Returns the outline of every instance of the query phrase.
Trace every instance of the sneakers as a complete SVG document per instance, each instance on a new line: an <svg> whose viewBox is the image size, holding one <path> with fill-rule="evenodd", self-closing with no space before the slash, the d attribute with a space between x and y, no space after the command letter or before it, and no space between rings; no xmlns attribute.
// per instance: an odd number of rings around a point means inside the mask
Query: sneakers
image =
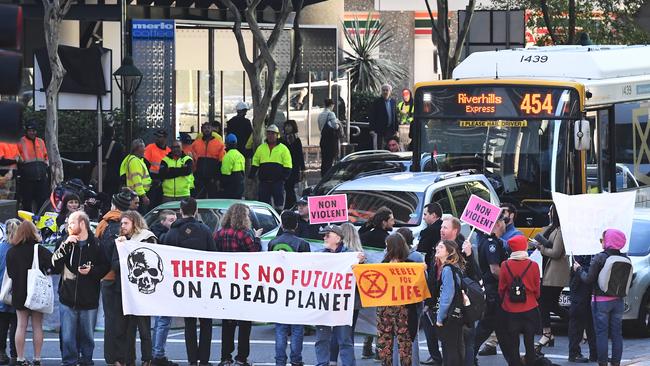
<svg viewBox="0 0 650 366"><path fill-rule="evenodd" d="M161 358L153 358L151 362L152 365L155 366L178 366L178 364L167 359L167 357L163 357Z"/></svg>
<svg viewBox="0 0 650 366"><path fill-rule="evenodd" d="M232 360L223 360L217 365L220 366L232 366L233 362Z"/></svg>
<svg viewBox="0 0 650 366"><path fill-rule="evenodd" d="M236 360L234 363L235 366L253 366L246 360L244 361Z"/></svg>

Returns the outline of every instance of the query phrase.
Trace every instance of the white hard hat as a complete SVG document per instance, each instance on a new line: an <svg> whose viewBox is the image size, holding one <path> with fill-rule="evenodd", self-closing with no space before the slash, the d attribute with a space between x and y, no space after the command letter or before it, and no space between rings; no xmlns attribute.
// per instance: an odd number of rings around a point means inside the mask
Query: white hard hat
<svg viewBox="0 0 650 366"><path fill-rule="evenodd" d="M238 103L237 102L236 109L237 111L244 110L248 110L249 108L247 103L242 101Z"/></svg>

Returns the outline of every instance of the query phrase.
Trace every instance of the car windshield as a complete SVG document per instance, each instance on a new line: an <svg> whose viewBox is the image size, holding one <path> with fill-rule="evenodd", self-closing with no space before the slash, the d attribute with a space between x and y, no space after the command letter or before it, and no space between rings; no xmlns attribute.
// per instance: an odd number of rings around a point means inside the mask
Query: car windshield
<svg viewBox="0 0 650 366"><path fill-rule="evenodd" d="M353 161L339 163L331 170L328 173L314 189L313 195L325 195L341 183L365 176L405 171L405 165L399 162L381 161Z"/></svg>
<svg viewBox="0 0 650 366"><path fill-rule="evenodd" d="M337 191L337 193L347 193L349 221L357 225L364 224L380 207L385 206L391 209L396 222L394 226L416 226L420 224L421 210L422 212L423 192L385 191Z"/></svg>
<svg viewBox="0 0 650 366"><path fill-rule="evenodd" d="M632 229L629 248L628 253L629 256L645 256L650 254L650 221L642 220L635 220L633 224Z"/></svg>
<svg viewBox="0 0 650 366"><path fill-rule="evenodd" d="M218 209L198 208L198 219L209 227L213 232L225 214L226 210L224 209ZM148 226L150 227L155 224L157 220L160 213L163 209L154 209L145 215L145 219ZM178 218L181 218L178 208L174 208L171 210L176 212Z"/></svg>

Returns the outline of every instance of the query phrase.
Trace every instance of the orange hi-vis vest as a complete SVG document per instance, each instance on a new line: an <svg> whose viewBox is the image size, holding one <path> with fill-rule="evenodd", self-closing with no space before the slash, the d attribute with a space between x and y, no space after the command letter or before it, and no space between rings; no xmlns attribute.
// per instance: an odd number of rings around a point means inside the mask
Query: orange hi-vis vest
<svg viewBox="0 0 650 366"><path fill-rule="evenodd" d="M34 141L30 140L24 135L20 140L18 147L22 163L26 164L40 161L48 163L48 157L46 147L44 141L40 138L36 137Z"/></svg>
<svg viewBox="0 0 650 366"><path fill-rule="evenodd" d="M0 142L0 159L7 159L16 161L20 160L20 153L19 148L17 143ZM1 167L5 169L10 169L14 170L17 169L17 164L16 163Z"/></svg>
<svg viewBox="0 0 650 366"><path fill-rule="evenodd" d="M163 158L167 156L172 150L168 147L164 149L160 149L155 143L151 143L145 147L144 157L150 164L149 172L152 174L158 174L159 172L161 162Z"/></svg>

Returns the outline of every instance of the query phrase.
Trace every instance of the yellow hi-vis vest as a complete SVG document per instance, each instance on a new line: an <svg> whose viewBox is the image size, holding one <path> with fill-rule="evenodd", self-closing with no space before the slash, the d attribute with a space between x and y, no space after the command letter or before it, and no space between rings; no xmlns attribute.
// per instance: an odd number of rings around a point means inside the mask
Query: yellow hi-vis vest
<svg viewBox="0 0 650 366"><path fill-rule="evenodd" d="M120 168L120 176L126 175L126 186L135 191L138 196L143 196L148 192L151 186L152 180L149 174L149 172L143 159L134 155L130 154L122 161Z"/></svg>
<svg viewBox="0 0 650 366"><path fill-rule="evenodd" d="M190 173L189 175L172 178L163 179L162 184L163 196L168 197L185 197L190 196L190 191L193 186L193 175ZM182 168L188 163L186 162L192 160L190 156L185 155L178 159L173 159L166 155L162 160L167 166L169 168Z"/></svg>

